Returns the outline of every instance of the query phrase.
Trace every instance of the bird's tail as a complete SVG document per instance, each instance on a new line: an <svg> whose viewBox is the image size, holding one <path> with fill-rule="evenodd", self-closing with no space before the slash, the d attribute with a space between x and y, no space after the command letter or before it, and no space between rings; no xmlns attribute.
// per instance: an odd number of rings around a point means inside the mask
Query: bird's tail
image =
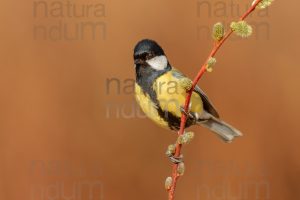
<svg viewBox="0 0 300 200"><path fill-rule="evenodd" d="M215 133L224 141L228 143L232 142L232 140L236 137L242 136L242 134L241 132L225 122L213 116L210 116L210 118L206 120L197 122L197 124L198 124L209 129Z"/></svg>

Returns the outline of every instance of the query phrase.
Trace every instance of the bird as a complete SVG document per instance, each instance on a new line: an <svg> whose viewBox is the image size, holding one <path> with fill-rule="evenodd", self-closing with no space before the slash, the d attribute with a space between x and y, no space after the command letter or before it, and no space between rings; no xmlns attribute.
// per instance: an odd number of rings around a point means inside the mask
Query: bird
<svg viewBox="0 0 300 200"><path fill-rule="evenodd" d="M180 123L182 114L187 114L187 120L185 128L187 128L193 125L199 125L209 129L222 139L224 142L229 143L236 137L242 136L241 132L227 123L221 120L219 115L216 109L208 97L199 86L195 87L192 93L188 114L185 112L183 108L187 94L186 82L192 82L191 80L177 69L172 67L163 49L156 41L149 39L143 39L137 43L134 49L134 63L136 79L135 82L135 97L138 104L146 116L162 127L174 131L178 131L180 128Z"/></svg>

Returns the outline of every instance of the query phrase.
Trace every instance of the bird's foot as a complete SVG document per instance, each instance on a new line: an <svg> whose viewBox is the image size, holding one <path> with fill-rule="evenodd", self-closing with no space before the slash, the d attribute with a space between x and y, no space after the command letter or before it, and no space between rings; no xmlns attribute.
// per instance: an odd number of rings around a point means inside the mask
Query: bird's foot
<svg viewBox="0 0 300 200"><path fill-rule="evenodd" d="M184 108L181 106L180 108L181 112L195 123L197 121L197 117L191 113L190 112L186 112Z"/></svg>
<svg viewBox="0 0 300 200"><path fill-rule="evenodd" d="M188 117L193 118L195 117L190 113L185 111L184 107L181 106L180 109L182 113Z"/></svg>

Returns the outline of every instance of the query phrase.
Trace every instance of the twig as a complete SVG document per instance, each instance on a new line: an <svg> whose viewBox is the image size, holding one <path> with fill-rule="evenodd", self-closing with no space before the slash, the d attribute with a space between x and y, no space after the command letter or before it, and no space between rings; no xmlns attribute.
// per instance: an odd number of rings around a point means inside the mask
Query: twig
<svg viewBox="0 0 300 200"><path fill-rule="evenodd" d="M184 109L187 114L189 111L189 106L192 94L195 87L202 76L206 71L206 67L208 62L210 58L214 57L220 48L233 32L232 28L231 30L225 34L223 38L214 45L207 59L203 65L201 67L197 75L194 79L193 81L192 88L188 91L185 103ZM178 164L173 164L172 180L172 184L168 190L168 199L170 200L174 200L175 190L178 178L179 178L178 169ZM185 126L187 120L187 116L184 114L182 114L181 119L180 129L178 133L178 137L184 134ZM244 20L250 13L254 11L256 7L262 0L257 0L240 18L240 20ZM183 145L178 143L177 142L174 157L179 157L181 153L182 146Z"/></svg>

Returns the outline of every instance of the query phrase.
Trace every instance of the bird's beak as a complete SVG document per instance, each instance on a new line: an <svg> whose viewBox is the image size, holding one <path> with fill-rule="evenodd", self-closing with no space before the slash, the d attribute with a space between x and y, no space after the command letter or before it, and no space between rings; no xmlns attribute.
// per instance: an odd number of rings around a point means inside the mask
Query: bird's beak
<svg viewBox="0 0 300 200"><path fill-rule="evenodd" d="M140 59L135 59L134 61L135 65L139 65L144 64L144 61Z"/></svg>

